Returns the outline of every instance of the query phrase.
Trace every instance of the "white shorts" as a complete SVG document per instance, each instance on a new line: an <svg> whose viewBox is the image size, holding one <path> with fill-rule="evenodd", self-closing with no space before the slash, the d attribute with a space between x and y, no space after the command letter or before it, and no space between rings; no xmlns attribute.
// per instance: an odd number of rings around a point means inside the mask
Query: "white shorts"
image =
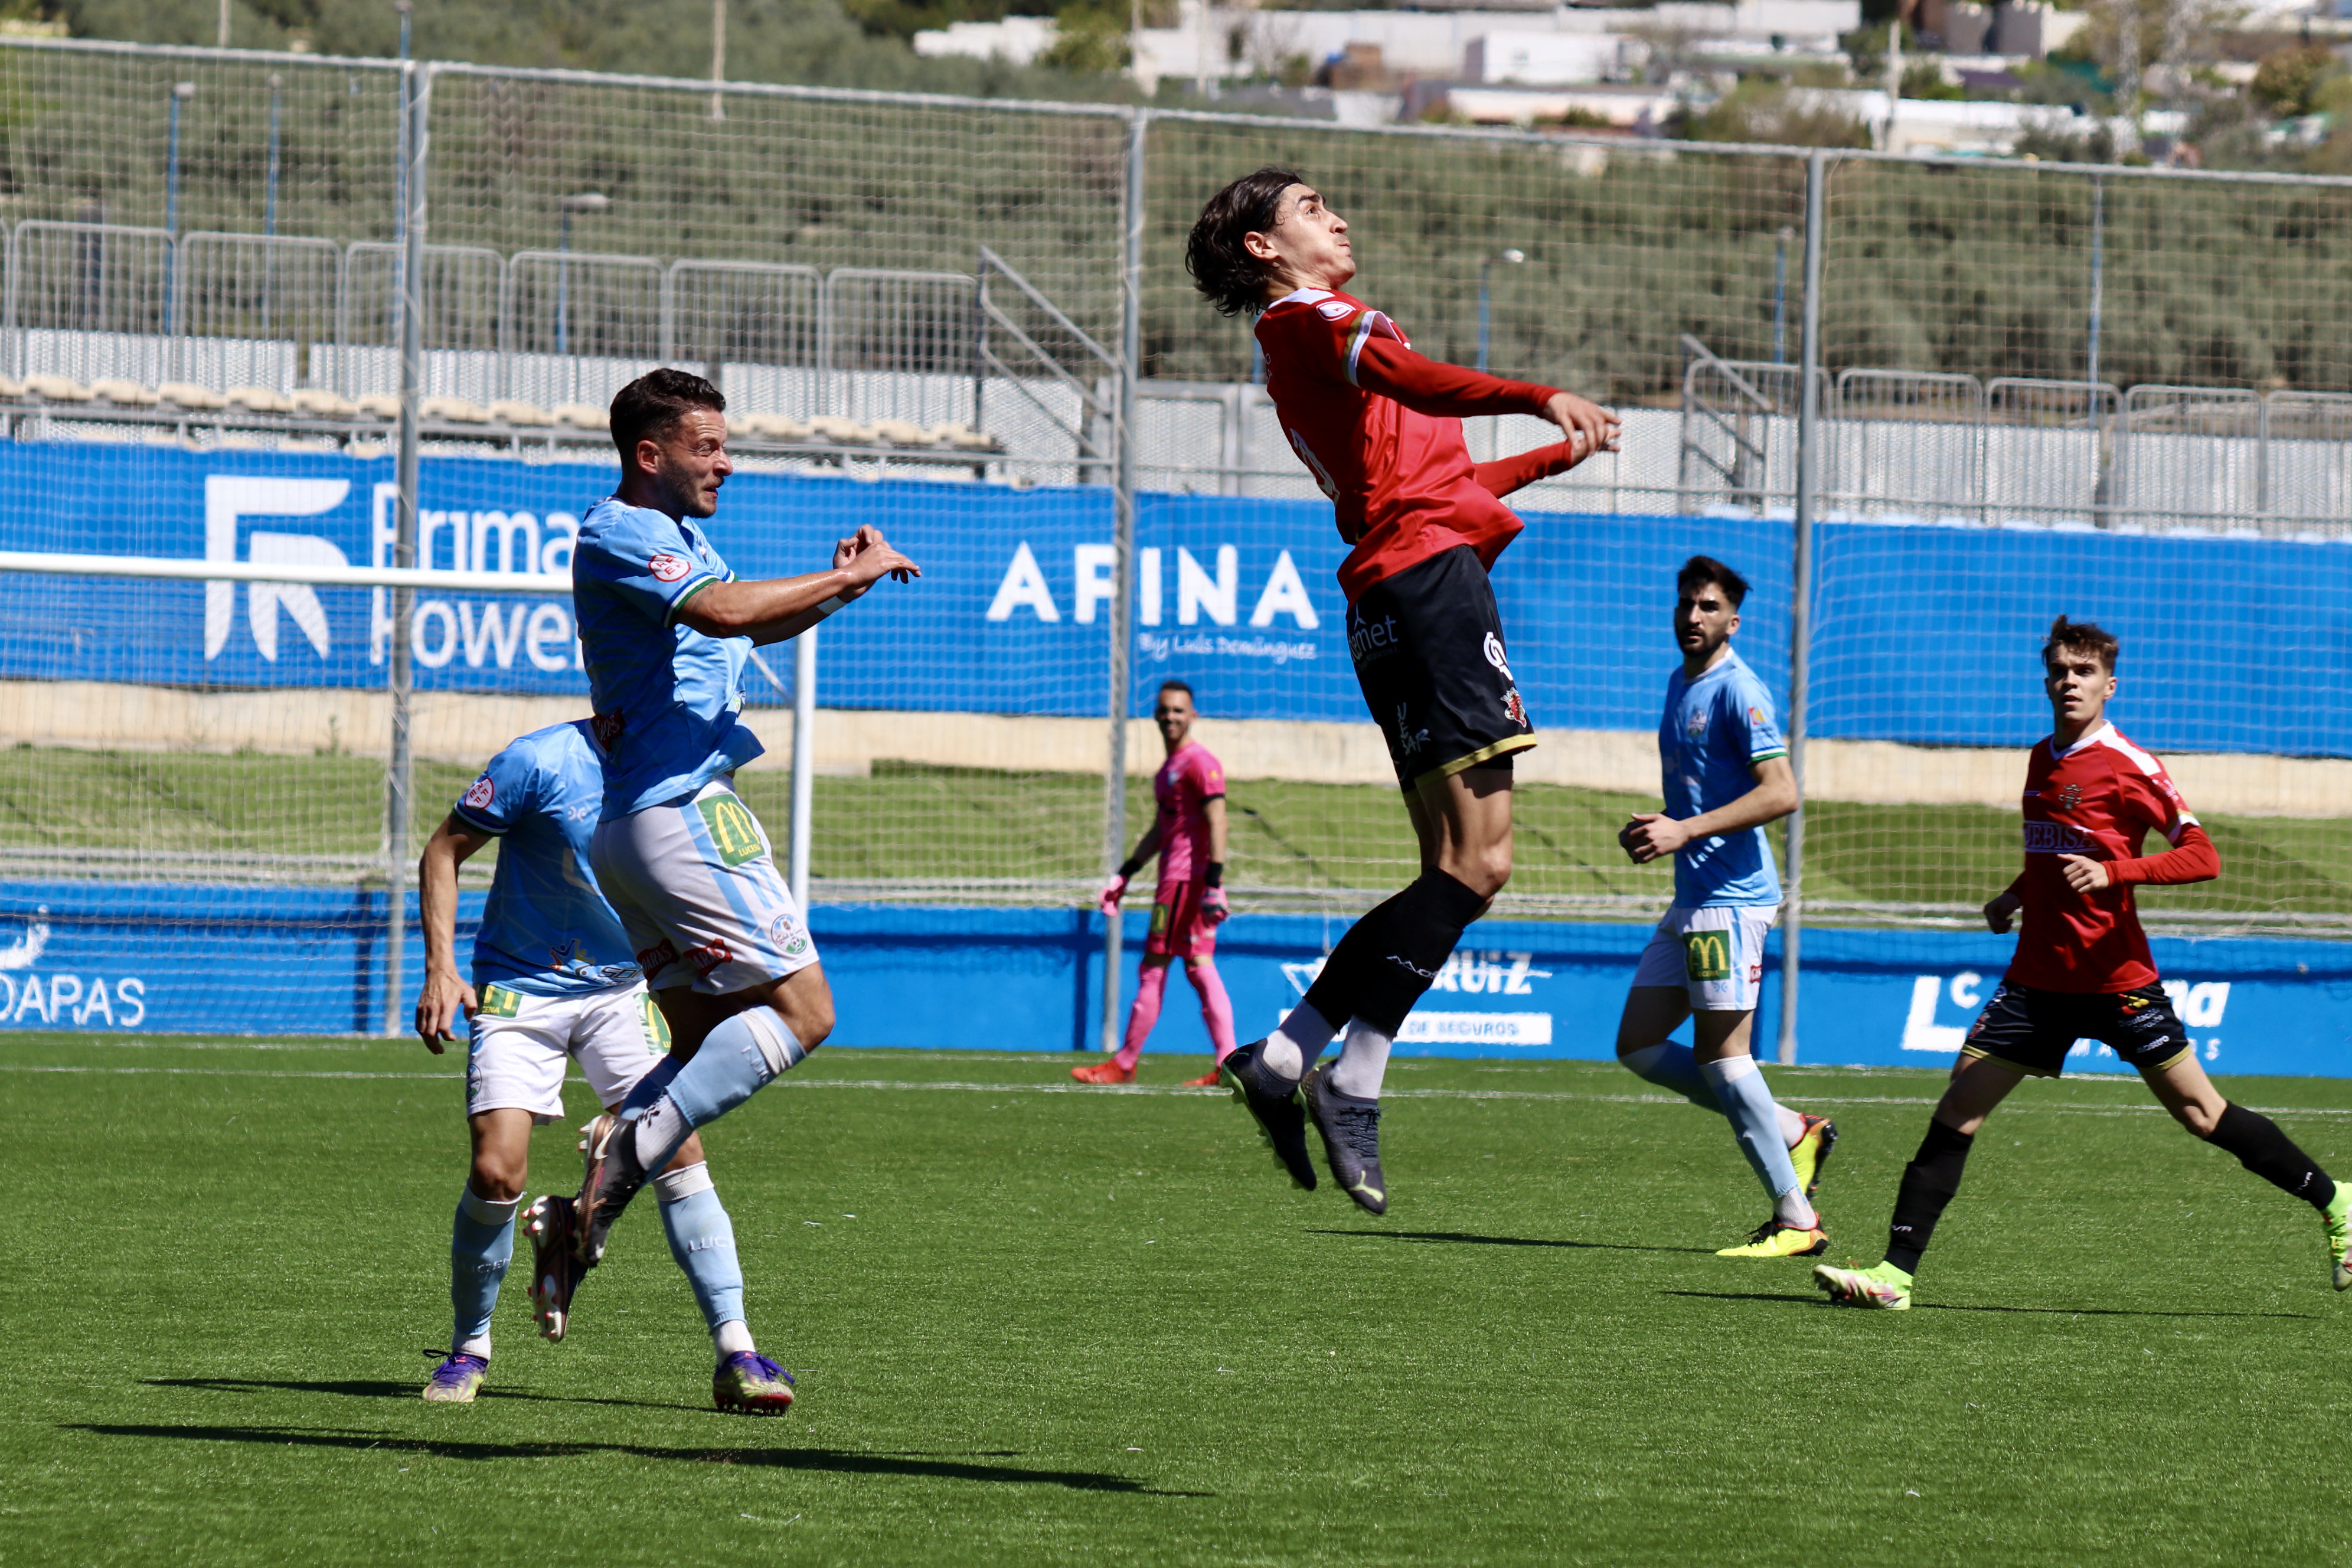
<svg viewBox="0 0 2352 1568"><path fill-rule="evenodd" d="M1673 908L1664 916L1641 955L1633 984L1637 987L1686 987L1693 1011L1743 1012L1755 1010L1760 991L1766 934L1778 917L1779 905L1738 907Z"/></svg>
<svg viewBox="0 0 2352 1568"><path fill-rule="evenodd" d="M601 889L619 915L649 987L658 991L688 984L705 994L723 994L785 977L819 961L803 917L773 860L770 841L754 816L724 782L712 782L690 799L600 821L591 843L591 861Z"/></svg>
<svg viewBox="0 0 2352 1568"><path fill-rule="evenodd" d="M560 996L529 995L493 983L480 989L481 1007L472 1021L467 1070L467 1114L509 1108L531 1111L536 1125L545 1125L565 1115L561 1093L567 1059L576 1059L601 1107L617 1103L668 1049L668 1030L645 985L633 982L593 992Z"/></svg>

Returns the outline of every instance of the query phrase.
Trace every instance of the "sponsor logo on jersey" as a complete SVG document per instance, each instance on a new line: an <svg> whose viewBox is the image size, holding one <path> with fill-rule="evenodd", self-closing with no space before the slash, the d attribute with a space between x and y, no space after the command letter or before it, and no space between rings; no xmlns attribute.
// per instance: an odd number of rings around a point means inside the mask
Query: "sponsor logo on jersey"
<svg viewBox="0 0 2352 1568"><path fill-rule="evenodd" d="M470 785L461 798L462 805L477 810L488 806L493 801L495 795L494 782L488 773L484 773Z"/></svg>
<svg viewBox="0 0 2352 1568"><path fill-rule="evenodd" d="M653 946L640 951L635 955L645 974L649 980L677 961L678 953L671 942L666 939Z"/></svg>
<svg viewBox="0 0 2352 1568"><path fill-rule="evenodd" d="M2067 824L2048 821L2028 820L2022 824L2025 853L2086 853L2099 848L2095 838L2082 829Z"/></svg>
<svg viewBox="0 0 2352 1568"><path fill-rule="evenodd" d="M1316 307L1318 313L1328 321L1337 321L1343 320L1354 310L1355 307L1348 302L1335 299L1326 300Z"/></svg>
<svg viewBox="0 0 2352 1568"><path fill-rule="evenodd" d="M1750 706L1748 710L1748 715L1751 724L1759 727L1764 726L1768 721L1764 714L1759 707Z"/></svg>
<svg viewBox="0 0 2352 1568"><path fill-rule="evenodd" d="M593 715L590 723L592 735L599 747L609 750L618 740L625 728L625 715L622 710L614 710Z"/></svg>
<svg viewBox="0 0 2352 1568"><path fill-rule="evenodd" d="M1482 651L1487 662L1504 675L1507 680L1516 680L1507 662L1504 647L1495 634L1490 631L1484 635Z"/></svg>
<svg viewBox="0 0 2352 1568"><path fill-rule="evenodd" d="M710 942L688 949L684 955L699 974L707 975L718 967L732 961L734 954L724 941L716 939Z"/></svg>
<svg viewBox="0 0 2352 1568"><path fill-rule="evenodd" d="M653 553L648 562L649 572L661 583L674 583L685 577L692 568L686 559L667 552Z"/></svg>
<svg viewBox="0 0 2352 1568"><path fill-rule="evenodd" d="M1360 620L1351 610L1349 644L1352 661L1361 664L1401 649L1403 641L1397 633L1395 617L1388 616L1378 621Z"/></svg>

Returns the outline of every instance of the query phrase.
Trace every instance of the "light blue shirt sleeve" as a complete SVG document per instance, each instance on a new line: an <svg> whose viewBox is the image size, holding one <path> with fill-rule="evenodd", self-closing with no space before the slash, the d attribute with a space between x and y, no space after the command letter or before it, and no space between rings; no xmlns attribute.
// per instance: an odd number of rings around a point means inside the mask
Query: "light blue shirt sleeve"
<svg viewBox="0 0 2352 1568"><path fill-rule="evenodd" d="M615 522L597 531L593 540L583 537L576 548L573 565L575 582L585 577L610 587L615 597L656 625L670 626L679 607L698 591L730 575L709 569L672 521L656 512L633 508Z"/></svg>
<svg viewBox="0 0 2352 1568"><path fill-rule="evenodd" d="M1738 710L1724 716L1735 726L1744 729L1748 762L1751 764L1788 754L1788 748L1778 726L1770 694L1759 679L1743 667L1737 680L1727 683L1726 695Z"/></svg>
<svg viewBox="0 0 2352 1568"><path fill-rule="evenodd" d="M453 814L481 833L503 837L535 807L541 770L530 747L517 742L497 754L452 806Z"/></svg>

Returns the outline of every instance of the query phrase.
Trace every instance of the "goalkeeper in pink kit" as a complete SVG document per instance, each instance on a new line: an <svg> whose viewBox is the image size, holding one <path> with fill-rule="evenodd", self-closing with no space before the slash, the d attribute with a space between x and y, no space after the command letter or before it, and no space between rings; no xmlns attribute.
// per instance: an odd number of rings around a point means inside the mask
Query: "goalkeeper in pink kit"
<svg viewBox="0 0 2352 1568"><path fill-rule="evenodd" d="M1168 681L1159 690L1154 714L1168 756L1153 781L1158 807L1155 821L1101 896L1105 916L1116 919L1130 879L1157 854L1160 874L1136 997L1121 1048L1107 1061L1071 1069L1074 1079L1090 1084L1121 1084L1132 1081L1144 1043L1160 1016L1171 959L1181 958L1200 1001L1203 1021L1220 1063L1235 1047L1231 1004L1213 961L1216 927L1230 914L1222 880L1226 844L1225 785L1220 763L1189 736L1197 715L1191 688L1181 681ZM1186 1087L1212 1087L1217 1082L1214 1068Z"/></svg>

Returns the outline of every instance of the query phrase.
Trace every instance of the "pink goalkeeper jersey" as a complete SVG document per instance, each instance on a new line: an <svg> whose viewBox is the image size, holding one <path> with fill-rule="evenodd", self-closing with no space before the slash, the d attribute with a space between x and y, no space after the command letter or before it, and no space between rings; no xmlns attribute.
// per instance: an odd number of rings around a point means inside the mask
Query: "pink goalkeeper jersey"
<svg viewBox="0 0 2352 1568"><path fill-rule="evenodd" d="M1205 876L1210 857L1211 838L1205 806L1209 801L1224 797L1225 784L1220 763L1202 745L1188 740L1163 765L1153 779L1160 835L1160 881L1162 886L1196 880Z"/></svg>

